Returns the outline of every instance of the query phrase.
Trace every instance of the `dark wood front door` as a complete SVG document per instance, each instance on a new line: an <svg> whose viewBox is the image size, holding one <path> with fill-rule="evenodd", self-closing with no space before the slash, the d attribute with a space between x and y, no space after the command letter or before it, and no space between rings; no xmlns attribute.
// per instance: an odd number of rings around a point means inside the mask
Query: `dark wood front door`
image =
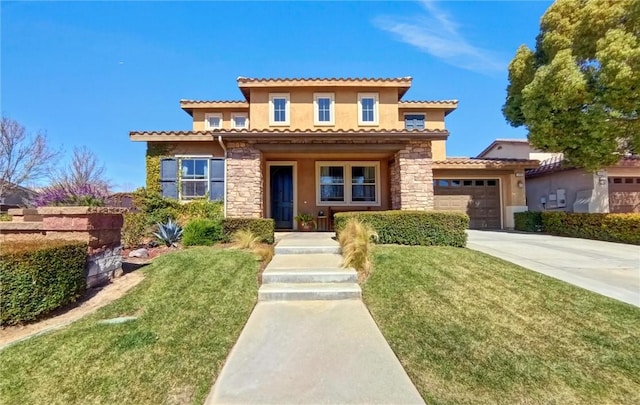
<svg viewBox="0 0 640 405"><path fill-rule="evenodd" d="M271 216L274 220L276 229L293 229L293 166L270 166L270 186Z"/></svg>

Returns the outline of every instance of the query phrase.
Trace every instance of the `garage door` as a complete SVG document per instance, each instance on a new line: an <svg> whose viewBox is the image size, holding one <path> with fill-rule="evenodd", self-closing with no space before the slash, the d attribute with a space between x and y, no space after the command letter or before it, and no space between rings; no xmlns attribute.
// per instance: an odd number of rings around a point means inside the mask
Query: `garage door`
<svg viewBox="0 0 640 405"><path fill-rule="evenodd" d="M475 229L500 229L501 225L500 216L500 200L499 181L496 179L438 179L434 181L434 201L436 210L456 211L463 212L469 215L470 219L470 228Z"/></svg>
<svg viewBox="0 0 640 405"><path fill-rule="evenodd" d="M628 213L633 212L640 213L640 177L609 177L609 208L611 213Z"/></svg>

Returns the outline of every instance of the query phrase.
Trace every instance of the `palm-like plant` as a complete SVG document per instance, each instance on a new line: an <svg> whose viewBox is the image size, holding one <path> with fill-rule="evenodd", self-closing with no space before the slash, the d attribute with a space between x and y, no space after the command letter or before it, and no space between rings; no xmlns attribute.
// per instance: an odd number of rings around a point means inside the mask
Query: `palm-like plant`
<svg viewBox="0 0 640 405"><path fill-rule="evenodd" d="M158 231L153 234L159 239L164 242L167 247L176 246L176 242L178 242L182 236L183 230L178 224L169 219L167 223L165 224L158 223Z"/></svg>

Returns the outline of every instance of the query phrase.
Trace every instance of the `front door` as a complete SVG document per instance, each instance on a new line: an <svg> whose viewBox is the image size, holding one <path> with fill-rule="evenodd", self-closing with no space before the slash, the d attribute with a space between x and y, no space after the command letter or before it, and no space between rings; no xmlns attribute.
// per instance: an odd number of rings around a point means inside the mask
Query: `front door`
<svg viewBox="0 0 640 405"><path fill-rule="evenodd" d="M272 166L270 168L270 188L271 216L274 220L276 229L293 229L293 166Z"/></svg>

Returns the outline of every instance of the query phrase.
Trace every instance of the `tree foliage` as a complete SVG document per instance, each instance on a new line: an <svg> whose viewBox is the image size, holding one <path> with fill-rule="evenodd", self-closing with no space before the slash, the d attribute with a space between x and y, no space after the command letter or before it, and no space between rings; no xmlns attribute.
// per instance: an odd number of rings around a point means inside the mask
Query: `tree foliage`
<svg viewBox="0 0 640 405"><path fill-rule="evenodd" d="M510 125L527 127L531 144L544 151L563 152L568 164L593 170L616 163L624 153L640 151L640 0L557 0L542 17L535 51L523 45L517 51L509 66L509 83L503 113Z"/></svg>
<svg viewBox="0 0 640 405"><path fill-rule="evenodd" d="M44 178L51 170L59 153L48 146L46 135L41 132L29 135L20 123L7 117L2 117L0 121L0 198L17 186L21 186L28 182Z"/></svg>

